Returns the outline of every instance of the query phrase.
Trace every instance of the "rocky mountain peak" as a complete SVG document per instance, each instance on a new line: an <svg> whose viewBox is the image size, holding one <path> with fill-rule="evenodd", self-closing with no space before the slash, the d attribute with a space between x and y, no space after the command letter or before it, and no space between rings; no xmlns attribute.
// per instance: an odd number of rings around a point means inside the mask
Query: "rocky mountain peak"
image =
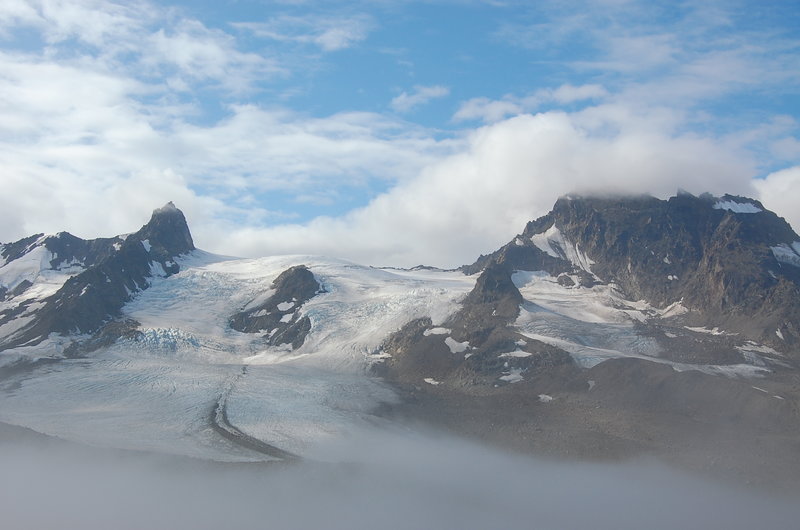
<svg viewBox="0 0 800 530"><path fill-rule="evenodd" d="M158 254L162 254L166 257L180 255L195 249L191 234L183 212L170 201L164 206L153 211L150 221L130 238L140 241L146 241L148 246L152 247Z"/></svg>
<svg viewBox="0 0 800 530"><path fill-rule="evenodd" d="M723 325L783 351L800 343L800 238L784 219L769 211L757 200L734 195L715 196L708 194L697 196L684 192L665 200L646 195L593 197L572 195L559 198L548 214L528 223L522 233L500 249L461 269L468 274L480 272L495 263L509 270L544 271L556 276L564 272L581 277L581 285L597 282L616 285L630 300L645 300L659 309L681 301L690 311L692 325Z"/></svg>

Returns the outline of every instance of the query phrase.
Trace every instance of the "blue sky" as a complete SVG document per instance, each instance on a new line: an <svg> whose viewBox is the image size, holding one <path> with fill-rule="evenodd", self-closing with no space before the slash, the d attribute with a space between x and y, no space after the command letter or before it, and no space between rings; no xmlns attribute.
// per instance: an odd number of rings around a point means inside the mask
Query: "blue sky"
<svg viewBox="0 0 800 530"><path fill-rule="evenodd" d="M645 192L667 197L680 187L696 192L739 193L757 197L798 227L800 186L800 9L794 1L702 2L453 0L433 1L200 1L6 0L0 6L0 203L0 242L37 232L68 230L87 238L134 230L158 205L173 199L186 213L200 247L228 254L324 253L368 263L458 265L511 239L529 220L545 213L559 195L571 192Z"/></svg>

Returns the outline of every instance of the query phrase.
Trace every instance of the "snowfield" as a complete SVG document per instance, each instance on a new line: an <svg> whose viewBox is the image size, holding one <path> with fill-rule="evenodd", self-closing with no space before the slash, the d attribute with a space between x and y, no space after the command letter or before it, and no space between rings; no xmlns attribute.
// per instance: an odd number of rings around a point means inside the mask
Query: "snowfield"
<svg viewBox="0 0 800 530"><path fill-rule="evenodd" d="M458 301L472 288L475 279L456 272L383 270L360 266L345 261L309 256L287 256L246 260L221 257L196 250L180 259L181 272L168 278L154 277L150 286L124 307L124 315L141 323L139 340L124 340L79 360L66 360L37 368L34 375L5 385L0 421L25 426L40 432L91 445L151 451L228 461L268 460L272 457L238 446L215 433L210 422L219 399L226 395L227 420L243 433L300 456L314 456L319 444L380 422L370 412L376 407L397 398L384 384L365 375L370 362L380 362L380 346L386 337L412 319L428 316L438 325L458 308ZM311 319L312 328L304 344L293 352L289 346L269 347L259 335L240 333L229 328L228 318L245 307L259 303L272 294L271 283L283 270L304 263L326 290L296 309ZM25 353L33 357L53 354L53 343L49 341Z"/></svg>
<svg viewBox="0 0 800 530"><path fill-rule="evenodd" d="M40 366L34 372L2 381L0 421L90 445L151 451L226 461L272 460L283 451L305 457L324 460L322 446L384 423L372 413L380 405L397 399L391 388L366 374L369 366L388 357L380 348L387 337L415 318L430 317L434 326L425 335L442 335L452 354L469 357L470 343L455 341L443 325L478 279L454 271L377 269L333 259L310 256L285 256L256 259L233 259L195 251L178 259L182 271L170 277L154 276L149 286L123 308L124 316L140 323L137 339L121 340L82 359L65 360ZM776 353L752 342L739 349L750 364L728 366L686 365L660 358L662 347L655 338L640 334L636 325L651 318L676 316L686 312L679 302L663 309L624 299L613 285L564 287L546 272L517 272L511 277L525 299L515 326L522 335L565 349L579 365L590 367L613 357L638 357L669 364L677 370L695 369L725 375L757 375L766 368L762 356ZM230 328L228 318L245 308L258 306L273 294L272 281L287 268L305 264L322 286L322 291L305 303L283 302L280 309L308 317L312 327L302 346L293 351L290 345L269 346L260 334L241 333ZM4 364L20 357L59 356L66 338L52 337L38 346L18 348L3 354ZM524 371L507 365L498 380L516 384L526 380ZM236 440L233 431L279 450L272 453ZM564 250L556 228L538 243ZM7 335L26 321L25 315L0 328ZM48 289L67 276L40 270L39 275L55 275ZM508 359L531 355L519 349L502 355ZM700 328L691 328L691 333L716 333ZM573 255L588 269L590 260ZM425 384L439 385L434 378L424 378Z"/></svg>

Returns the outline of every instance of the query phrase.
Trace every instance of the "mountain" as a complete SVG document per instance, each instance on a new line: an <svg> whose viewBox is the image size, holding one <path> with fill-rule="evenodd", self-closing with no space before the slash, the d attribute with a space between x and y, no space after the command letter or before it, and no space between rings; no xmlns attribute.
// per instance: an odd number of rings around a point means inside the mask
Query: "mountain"
<svg viewBox="0 0 800 530"><path fill-rule="evenodd" d="M767 210L758 201L728 195L718 198L707 195L697 197L684 193L664 201L652 197L602 198L565 197L558 200L550 213L528 224L520 235L497 251L462 269L468 273L477 272L492 262L511 270L545 270L570 282L569 275L576 275L583 284L598 282L616 285L629 300L644 300L660 309L678 302L689 311L684 320L693 325L730 329L782 351L795 352L800 343L800 238L784 219Z"/></svg>
<svg viewBox="0 0 800 530"><path fill-rule="evenodd" d="M373 268L328 258L298 255L236 260L196 250L184 215L171 203L159 209L137 233L88 241L66 234L34 236L0 247L0 390L5 391L0 421L91 444L152 450L224 460L316 458L324 441L392 421L419 420L523 451L605 458L644 453L675 458L683 465L717 466L800 482L800 459L795 458L800 431L800 307L800 239L787 223L752 198L680 194L665 201L651 197L562 197L548 214L527 224L509 243L459 270Z"/></svg>
<svg viewBox="0 0 800 530"><path fill-rule="evenodd" d="M119 316L121 308L138 292L147 288L152 278L169 276L180 270L174 259L195 249L184 215L171 202L153 212L150 221L134 234L109 239L83 240L65 232L52 236L37 235L0 247L3 262L0 277L3 306L0 315L0 350L39 344L54 333L62 335L82 335L95 333Z"/></svg>
<svg viewBox="0 0 800 530"><path fill-rule="evenodd" d="M458 346L448 348L429 320L413 322L389 339L386 350L392 357L385 374L403 382L419 379L417 371L435 372L437 381L462 386L465 381L513 381L544 367L575 362L588 368L609 357L633 356L694 365L764 367L798 362L800 314L800 238L784 220L751 199L727 195L719 198L682 193L665 201L650 196L605 198L571 196L559 199L550 213L532 222L509 243L460 270L478 276L474 289L440 329ZM447 354L456 347L467 354L457 361Z"/></svg>

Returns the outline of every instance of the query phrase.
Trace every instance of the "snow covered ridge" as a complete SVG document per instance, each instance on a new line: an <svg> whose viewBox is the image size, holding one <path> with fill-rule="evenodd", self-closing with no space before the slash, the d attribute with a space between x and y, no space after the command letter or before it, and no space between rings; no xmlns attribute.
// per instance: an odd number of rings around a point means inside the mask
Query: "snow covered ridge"
<svg viewBox="0 0 800 530"><path fill-rule="evenodd" d="M770 248L772 252L778 262L798 267L800 267L800 241L798 241L790 244L781 244Z"/></svg>
<svg viewBox="0 0 800 530"><path fill-rule="evenodd" d="M715 209L721 209L731 211L735 213L750 214L758 213L764 211L751 202L738 202L731 200L724 200L726 201L719 200L712 207Z"/></svg>
<svg viewBox="0 0 800 530"><path fill-rule="evenodd" d="M580 250L578 243L574 244L565 238L556 225L554 224L548 229L544 233L534 234L530 239L535 246L547 254L552 257L569 261L574 265L592 274L591 267L596 263Z"/></svg>

